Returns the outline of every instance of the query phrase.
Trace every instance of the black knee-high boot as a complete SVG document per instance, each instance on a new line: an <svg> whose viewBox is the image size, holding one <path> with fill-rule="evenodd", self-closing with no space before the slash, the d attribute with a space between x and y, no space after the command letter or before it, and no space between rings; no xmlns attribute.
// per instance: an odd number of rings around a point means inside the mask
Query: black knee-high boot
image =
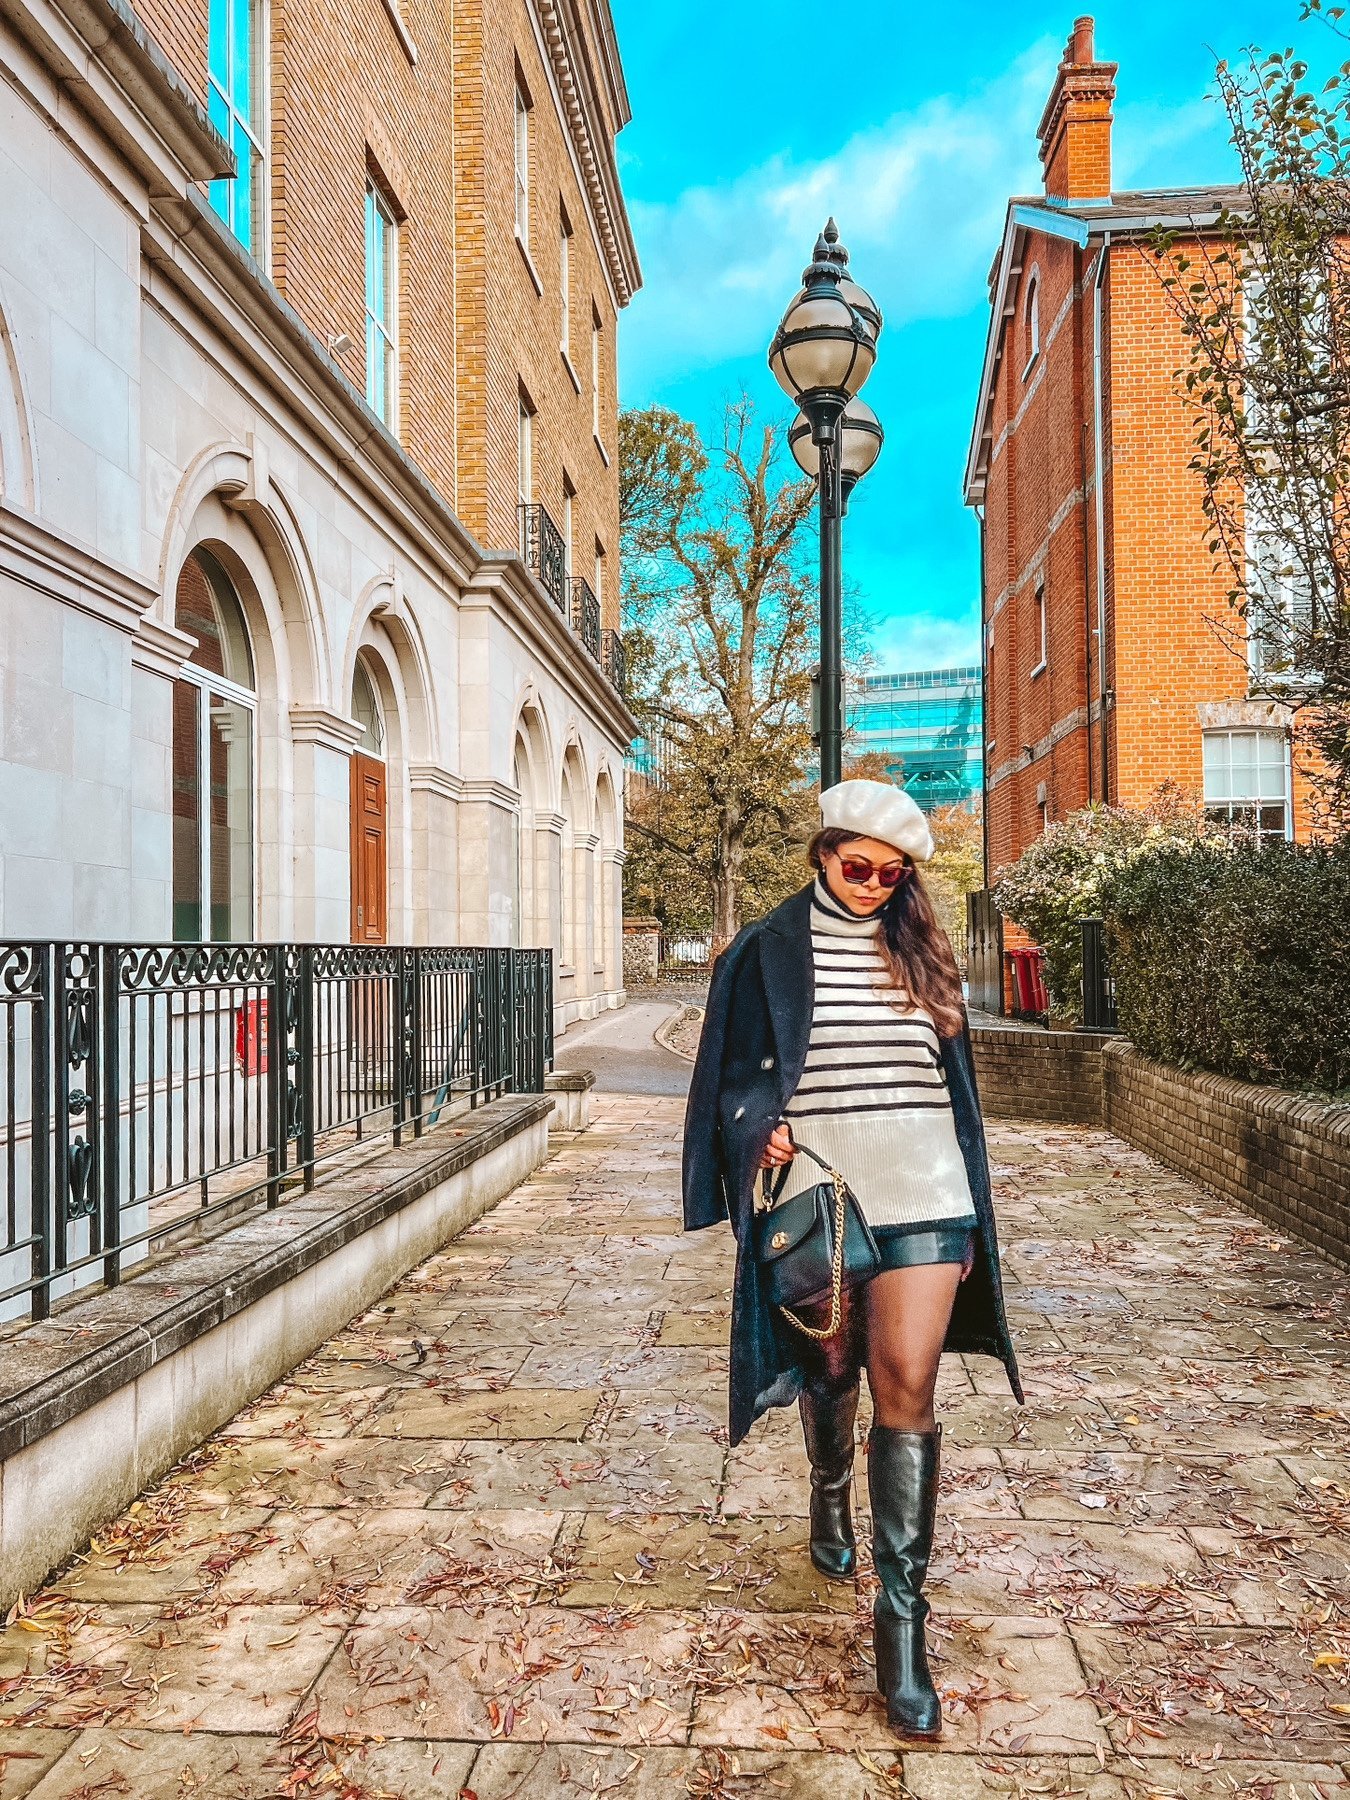
<svg viewBox="0 0 1350 1800"><path fill-rule="evenodd" d="M810 1556L819 1572L833 1579L852 1579L856 1566L856 1548L850 1504L855 1445L854 1433L860 1388L855 1379L851 1387L808 1386L801 1394L799 1404L806 1447L811 1465L810 1528Z"/></svg>
<svg viewBox="0 0 1350 1800"><path fill-rule="evenodd" d="M869 1488L874 1537L874 1561L881 1588L874 1605L874 1641L879 1689L886 1701L889 1724L907 1736L936 1738L941 1730L941 1707L927 1665L924 1626L930 1609L923 1593L933 1538L939 1472L941 1425L923 1434L874 1426L870 1437Z"/></svg>

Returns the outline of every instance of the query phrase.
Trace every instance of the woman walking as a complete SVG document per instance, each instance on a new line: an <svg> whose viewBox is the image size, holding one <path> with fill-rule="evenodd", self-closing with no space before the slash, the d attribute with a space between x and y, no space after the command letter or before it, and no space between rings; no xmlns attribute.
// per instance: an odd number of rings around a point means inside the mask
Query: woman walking
<svg viewBox="0 0 1350 1800"><path fill-rule="evenodd" d="M878 781L844 781L821 796L823 827L808 849L815 880L736 938L716 963L687 1109L683 1177L685 1228L694 1231L729 1217L738 1244L731 1319L730 1436L735 1445L767 1408L798 1400L811 1469L810 1554L822 1574L850 1579L857 1559L849 1505L860 1370L865 1366L875 1415L869 1448L869 1485L878 1594L873 1612L877 1677L892 1726L909 1736L937 1737L942 1715L925 1656L923 1590L933 1538L941 1429L934 1416L934 1391L942 1349L1001 1357L1017 1400L1023 1398L1004 1313L987 1157L958 972L916 870L934 849L924 814L903 791ZM837 1316L828 1295L789 1321L769 1300L769 1284L754 1249L756 1205L781 1205L821 1180L816 1158L842 1175L872 1233L880 1272L844 1292ZM762 1172L776 1172L770 1193L756 1195Z"/></svg>

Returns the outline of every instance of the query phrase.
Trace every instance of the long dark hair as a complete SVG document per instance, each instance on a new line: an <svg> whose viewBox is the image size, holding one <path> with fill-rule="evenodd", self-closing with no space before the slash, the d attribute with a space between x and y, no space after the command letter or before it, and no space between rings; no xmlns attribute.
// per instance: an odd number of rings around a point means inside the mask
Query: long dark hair
<svg viewBox="0 0 1350 1800"><path fill-rule="evenodd" d="M948 937L939 924L916 865L912 864L912 871L877 912L878 942L892 982L907 993L912 1004L928 1010L941 1037L957 1036L963 1025L963 998L960 977ZM859 834L835 827L818 831L807 846L810 865L823 874L825 857L847 843L858 841Z"/></svg>

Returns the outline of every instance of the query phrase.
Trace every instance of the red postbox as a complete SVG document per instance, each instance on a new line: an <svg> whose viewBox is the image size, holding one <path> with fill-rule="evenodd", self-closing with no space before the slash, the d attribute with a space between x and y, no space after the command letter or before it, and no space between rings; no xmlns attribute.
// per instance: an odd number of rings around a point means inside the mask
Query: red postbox
<svg viewBox="0 0 1350 1800"><path fill-rule="evenodd" d="M244 1075L266 1074L268 1069L268 1003L266 995L245 1002L238 1012L236 1019L235 1048L236 1061Z"/></svg>

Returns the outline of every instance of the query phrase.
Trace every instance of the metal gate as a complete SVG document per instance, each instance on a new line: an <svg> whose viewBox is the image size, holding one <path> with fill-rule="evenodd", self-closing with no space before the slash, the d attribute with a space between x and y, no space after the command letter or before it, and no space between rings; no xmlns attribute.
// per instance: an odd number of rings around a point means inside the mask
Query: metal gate
<svg viewBox="0 0 1350 1800"><path fill-rule="evenodd" d="M972 1010L1000 1016L1004 1013L1003 961L1003 920L990 890L986 888L968 894L968 975L969 1005Z"/></svg>

